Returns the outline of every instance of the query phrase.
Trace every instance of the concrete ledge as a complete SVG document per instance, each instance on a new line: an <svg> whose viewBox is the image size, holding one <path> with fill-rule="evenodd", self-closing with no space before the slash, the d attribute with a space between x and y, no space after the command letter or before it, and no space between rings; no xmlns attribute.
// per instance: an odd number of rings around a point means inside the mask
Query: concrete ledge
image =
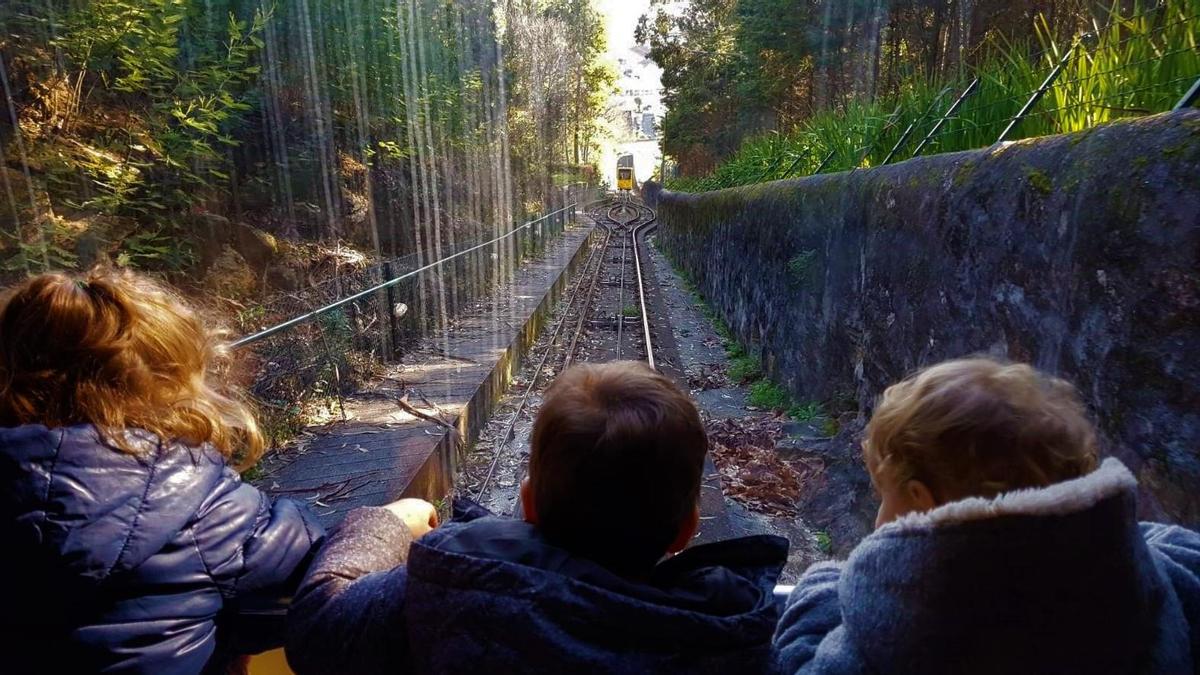
<svg viewBox="0 0 1200 675"><path fill-rule="evenodd" d="M553 274L551 283L540 296L540 300L515 331L507 345L495 360L458 414L455 423L459 439L468 447L477 442L481 428L491 419L496 404L511 384L513 373L518 370L529 348L547 321L551 311L561 297L574 273L586 256L594 240L594 231L589 231L588 235L580 240L565 264ZM457 465L458 442L447 429L442 434L429 458L416 474L400 496L439 499L447 495L453 486ZM551 263L533 263L533 265L546 265Z"/></svg>
<svg viewBox="0 0 1200 675"><path fill-rule="evenodd" d="M510 384L514 372L589 249L594 235L590 225L575 225L547 245L544 257L523 263L510 283L503 284L485 301L456 317L452 328L427 340L424 347L406 355L402 364L391 366L377 379L345 399L349 420L309 430L308 436L264 461L256 484L269 493L306 500L324 525L335 524L350 508L383 504L407 495L436 500L446 496L453 487L460 441L472 444L491 415L495 404ZM396 403L403 398L425 416L414 416ZM455 433L428 418L440 418L455 428Z"/></svg>

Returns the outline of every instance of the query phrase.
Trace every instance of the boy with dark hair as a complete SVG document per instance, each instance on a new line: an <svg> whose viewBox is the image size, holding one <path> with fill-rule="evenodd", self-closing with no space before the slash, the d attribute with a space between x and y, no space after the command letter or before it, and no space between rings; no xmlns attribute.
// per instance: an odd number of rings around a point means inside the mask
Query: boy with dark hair
<svg viewBox="0 0 1200 675"><path fill-rule="evenodd" d="M549 391L533 427L529 477L520 488L525 521L488 517L448 524L422 537L433 508L414 502L413 513L364 508L350 514L318 556L297 595L290 614L289 662L298 673L437 672L761 672L771 667L770 639L778 614L771 592L788 553L785 539L757 536L685 549L699 526L698 498L707 440L697 411L686 395L666 378L643 365L625 362L575 367L561 374Z"/></svg>
<svg viewBox="0 0 1200 675"><path fill-rule="evenodd" d="M623 362L600 366L582 366L559 377L538 415L532 433L529 478L523 482L521 496L527 517L549 541L618 572L637 574L650 569L666 553L682 551L697 529L699 489L708 441L697 411L690 399L662 376L640 363Z"/></svg>

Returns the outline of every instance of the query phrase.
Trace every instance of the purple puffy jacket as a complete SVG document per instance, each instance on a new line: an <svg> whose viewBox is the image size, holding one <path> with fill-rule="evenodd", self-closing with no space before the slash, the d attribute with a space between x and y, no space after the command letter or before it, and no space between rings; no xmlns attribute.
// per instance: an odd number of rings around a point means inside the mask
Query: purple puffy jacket
<svg viewBox="0 0 1200 675"><path fill-rule="evenodd" d="M289 596L324 533L306 509L289 500L272 500L242 480L214 449L165 444L146 432L127 432L140 452L135 456L108 448L92 425L50 429L38 424L0 430L0 576L8 587L0 621L0 671L13 672L197 673L213 667L218 646L256 636L226 635L227 617L241 606Z"/></svg>

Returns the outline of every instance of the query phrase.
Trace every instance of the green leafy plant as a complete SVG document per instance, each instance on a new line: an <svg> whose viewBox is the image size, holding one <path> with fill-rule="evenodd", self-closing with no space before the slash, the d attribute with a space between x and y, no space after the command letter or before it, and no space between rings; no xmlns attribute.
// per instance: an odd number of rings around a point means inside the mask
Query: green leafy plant
<svg viewBox="0 0 1200 675"><path fill-rule="evenodd" d="M791 397L785 389L777 384L765 379L754 383L750 389L748 400L749 404L755 407L780 412L788 410L792 405Z"/></svg>
<svg viewBox="0 0 1200 675"><path fill-rule="evenodd" d="M4 260L0 265L3 270L11 272L20 271L31 271L37 269L51 269L74 268L77 262L76 255L52 243L42 242L27 243L19 241L16 245L16 252Z"/></svg>
<svg viewBox="0 0 1200 675"><path fill-rule="evenodd" d="M163 268L173 270L182 269L194 262L195 254L190 242L165 227L137 232L124 239L115 261L117 265L124 267L149 268Z"/></svg>
<svg viewBox="0 0 1200 675"><path fill-rule="evenodd" d="M744 140L736 153L706 176L675 179L667 183L671 189L693 193L811 174L824 162L825 173L880 165L911 123L914 130L891 162L906 159L973 78L980 80L974 93L942 127L925 154L974 149L991 145L1060 60L1065 68L1045 96L1016 127L1009 140L1085 130L1119 118L1169 111L1200 71L1200 0L1165 0L1156 4L1115 2L1093 24L1090 38L1065 43L1056 37L1044 15L1035 18L1031 40L1011 41L999 38L984 45L973 69L955 71L945 80L932 85L917 75L902 85L897 95L885 100L856 99L838 108L814 112L792 130L764 134Z"/></svg>
<svg viewBox="0 0 1200 675"><path fill-rule="evenodd" d="M814 262L817 256L817 251L812 249L806 249L791 259L787 264L787 268L791 277L791 283L794 285L801 285L811 280L814 270Z"/></svg>
<svg viewBox="0 0 1200 675"><path fill-rule="evenodd" d="M729 367L727 373L730 380L739 384L753 381L761 377L762 373L758 360L743 354L740 355L730 360Z"/></svg>
<svg viewBox="0 0 1200 675"><path fill-rule="evenodd" d="M823 418L827 415L823 407L819 402L814 401L801 405L797 404L792 406L788 409L788 414L792 419L803 422L807 422Z"/></svg>
<svg viewBox="0 0 1200 675"><path fill-rule="evenodd" d="M264 436L271 447L280 447L296 436L305 426L304 408L298 403L282 401L267 402L260 399L257 406L256 417Z"/></svg>
<svg viewBox="0 0 1200 675"><path fill-rule="evenodd" d="M827 532L823 531L818 531L814 533L815 543L819 551L827 555L833 554L832 553L833 548L831 535Z"/></svg>
<svg viewBox="0 0 1200 675"><path fill-rule="evenodd" d="M267 315L267 309L264 305L258 304L254 304L239 309L237 313L237 324L242 332L248 332L254 330L263 320Z"/></svg>
<svg viewBox="0 0 1200 675"><path fill-rule="evenodd" d="M134 123L104 140L106 146L90 151L90 158L80 163L97 190L79 206L107 213L155 217L163 212L184 210L205 197L214 186L229 179L223 169L225 148L239 144L228 129L250 107L242 95L261 70L254 60L267 17L260 9L248 23L230 15L222 33L208 34L203 21L193 21L188 0L97 0L71 15L55 46L69 56L79 71L73 76L81 83L90 76L106 86L93 95L107 97L109 101L93 100L92 105L138 104L130 110ZM181 35L185 29L197 37L189 54L181 53Z"/></svg>

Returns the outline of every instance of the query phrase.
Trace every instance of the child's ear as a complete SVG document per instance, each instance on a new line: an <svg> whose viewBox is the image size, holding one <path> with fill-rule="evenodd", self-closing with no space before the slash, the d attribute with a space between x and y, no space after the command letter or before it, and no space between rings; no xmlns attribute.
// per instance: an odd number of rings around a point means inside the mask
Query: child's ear
<svg viewBox="0 0 1200 675"><path fill-rule="evenodd" d="M931 510L938 505L930 489L922 481L911 479L905 483L905 490L909 499L910 504L913 506L915 511L922 512Z"/></svg>
<svg viewBox="0 0 1200 675"><path fill-rule="evenodd" d="M523 516L525 521L533 525L537 525L539 520L536 508L536 505L529 477L527 476L521 480L519 495L522 505Z"/></svg>
<svg viewBox="0 0 1200 675"><path fill-rule="evenodd" d="M699 505L696 505L682 524L678 533L675 539L668 548L666 554L675 554L685 549L697 532L699 527L700 517L700 510Z"/></svg>

